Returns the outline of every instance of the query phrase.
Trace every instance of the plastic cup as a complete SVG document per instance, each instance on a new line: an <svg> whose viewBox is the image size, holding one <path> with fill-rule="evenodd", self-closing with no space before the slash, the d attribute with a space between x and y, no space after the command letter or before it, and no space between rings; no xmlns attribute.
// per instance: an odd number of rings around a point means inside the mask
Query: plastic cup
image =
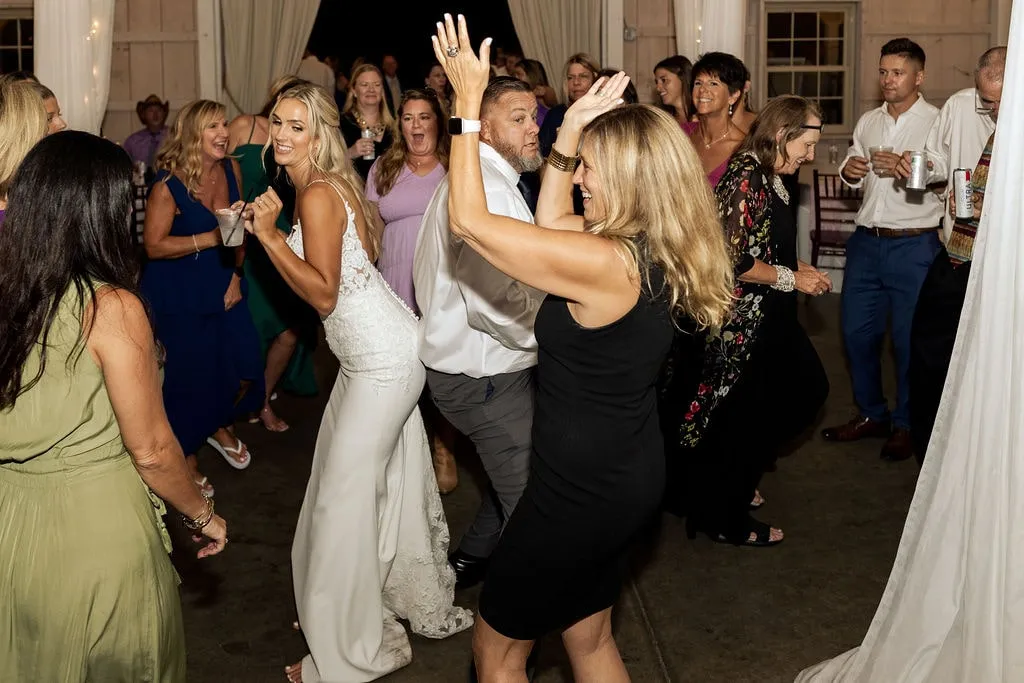
<svg viewBox="0 0 1024 683"><path fill-rule="evenodd" d="M879 152L886 152L893 153L895 149L891 146L874 146L869 148L869 160L873 160L874 155ZM883 177L886 175L883 171L882 173L875 171L876 175ZM872 165L872 170L874 170L873 163Z"/></svg>
<svg viewBox="0 0 1024 683"><path fill-rule="evenodd" d="M244 240L244 229L240 220L241 216L240 211L229 208L215 210L215 214L221 234L223 245L229 247L236 247L241 245Z"/></svg>

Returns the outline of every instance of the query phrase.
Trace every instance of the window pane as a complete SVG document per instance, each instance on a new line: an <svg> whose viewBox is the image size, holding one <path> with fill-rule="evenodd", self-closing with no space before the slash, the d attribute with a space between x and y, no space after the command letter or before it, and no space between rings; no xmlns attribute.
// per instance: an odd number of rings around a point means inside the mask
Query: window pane
<svg viewBox="0 0 1024 683"><path fill-rule="evenodd" d="M767 39L780 38L790 39L791 35L791 27L792 17L791 13L786 12L782 13L774 12L767 13Z"/></svg>
<svg viewBox="0 0 1024 683"><path fill-rule="evenodd" d="M843 52L844 46L843 41L839 40L826 40L819 43L820 65L842 65L844 56Z"/></svg>
<svg viewBox="0 0 1024 683"><path fill-rule="evenodd" d="M794 86L793 94L811 98L816 98L818 95L818 76L817 72L796 72L793 74L794 80Z"/></svg>
<svg viewBox="0 0 1024 683"><path fill-rule="evenodd" d="M793 38L816 38L818 27L818 14L813 13L794 13L794 19Z"/></svg>
<svg viewBox="0 0 1024 683"><path fill-rule="evenodd" d="M18 43L17 20L2 20L0 23L0 45L8 47L16 47Z"/></svg>
<svg viewBox="0 0 1024 683"><path fill-rule="evenodd" d="M769 41L767 44L767 66L787 66L791 64L791 49L792 43L788 40L784 41Z"/></svg>
<svg viewBox="0 0 1024 683"><path fill-rule="evenodd" d="M21 33L21 44L24 46L34 44L34 25L33 20L29 19L20 19Z"/></svg>
<svg viewBox="0 0 1024 683"><path fill-rule="evenodd" d="M821 12L819 15L819 35L823 38L841 38L845 37L845 13L841 12Z"/></svg>
<svg viewBox="0 0 1024 683"><path fill-rule="evenodd" d="M5 73L9 73L20 70L18 50L15 48L5 48L0 50L0 72Z"/></svg>
<svg viewBox="0 0 1024 683"><path fill-rule="evenodd" d="M793 65L804 65L809 66L818 64L817 50L818 46L818 41L794 41L793 46Z"/></svg>
<svg viewBox="0 0 1024 683"><path fill-rule="evenodd" d="M22 69L31 73L34 73L34 52L32 48L22 49Z"/></svg>
<svg viewBox="0 0 1024 683"><path fill-rule="evenodd" d="M823 99L818 101L822 110L825 124L831 126L840 126L844 125L843 116L843 103L842 99Z"/></svg>
<svg viewBox="0 0 1024 683"><path fill-rule="evenodd" d="M845 78L845 72L822 72L820 75L820 95L823 97L843 97L845 94L844 88Z"/></svg>
<svg viewBox="0 0 1024 683"><path fill-rule="evenodd" d="M782 95L793 94L792 79L792 73L768 73L768 97L770 98Z"/></svg>

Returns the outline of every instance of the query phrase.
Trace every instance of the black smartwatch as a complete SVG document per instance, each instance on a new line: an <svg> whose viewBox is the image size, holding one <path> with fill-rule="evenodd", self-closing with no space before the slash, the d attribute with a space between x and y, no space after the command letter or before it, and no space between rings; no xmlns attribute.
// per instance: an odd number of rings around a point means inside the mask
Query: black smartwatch
<svg viewBox="0 0 1024 683"><path fill-rule="evenodd" d="M481 124L480 120L465 119L456 117L453 117L448 119L448 131L450 135L460 135L470 133L478 133L481 129Z"/></svg>

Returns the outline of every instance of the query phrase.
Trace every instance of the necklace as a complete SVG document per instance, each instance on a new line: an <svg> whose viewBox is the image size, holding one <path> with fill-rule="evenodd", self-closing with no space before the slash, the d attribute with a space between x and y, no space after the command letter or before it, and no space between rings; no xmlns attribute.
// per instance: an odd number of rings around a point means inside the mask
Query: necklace
<svg viewBox="0 0 1024 683"><path fill-rule="evenodd" d="M715 144L723 140L728 136L731 131L732 124L733 123L729 122L724 133L716 139L709 142L704 142L705 149L708 150Z"/></svg>
<svg viewBox="0 0 1024 683"><path fill-rule="evenodd" d="M364 130L369 130L374 133L373 137L377 137L383 133L385 129L384 125L380 123L373 125L369 124L358 109L354 107L353 112L356 123Z"/></svg>
<svg viewBox="0 0 1024 683"><path fill-rule="evenodd" d="M781 177L777 174L773 174L772 181L773 188L782 201L788 206L790 202L790 196L782 181Z"/></svg>

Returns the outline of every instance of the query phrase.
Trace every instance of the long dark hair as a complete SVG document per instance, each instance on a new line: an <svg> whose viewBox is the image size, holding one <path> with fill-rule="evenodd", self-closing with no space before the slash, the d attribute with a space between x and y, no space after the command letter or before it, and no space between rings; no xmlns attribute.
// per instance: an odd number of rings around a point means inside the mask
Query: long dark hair
<svg viewBox="0 0 1024 683"><path fill-rule="evenodd" d="M48 339L63 296L73 286L79 320L84 320L85 307L94 301L96 287L105 284L137 293L139 267L130 223L133 199L131 182L132 164L126 152L114 143L84 132L68 130L45 137L29 152L12 180L0 241L0 339L0 410L12 407L19 396L40 381L45 367ZM22 377L24 365L37 344L40 350L39 369L33 378ZM81 354L89 329L83 329L67 358L69 368Z"/></svg>
<svg viewBox="0 0 1024 683"><path fill-rule="evenodd" d="M691 118L694 108L692 100L692 62L683 55L673 55L662 60L655 65L653 71L664 69L676 75L681 80L683 89L682 97L683 111L683 116L687 121ZM675 116L677 115L673 106L660 104L657 106ZM686 92L686 88L691 88L691 93Z"/></svg>

